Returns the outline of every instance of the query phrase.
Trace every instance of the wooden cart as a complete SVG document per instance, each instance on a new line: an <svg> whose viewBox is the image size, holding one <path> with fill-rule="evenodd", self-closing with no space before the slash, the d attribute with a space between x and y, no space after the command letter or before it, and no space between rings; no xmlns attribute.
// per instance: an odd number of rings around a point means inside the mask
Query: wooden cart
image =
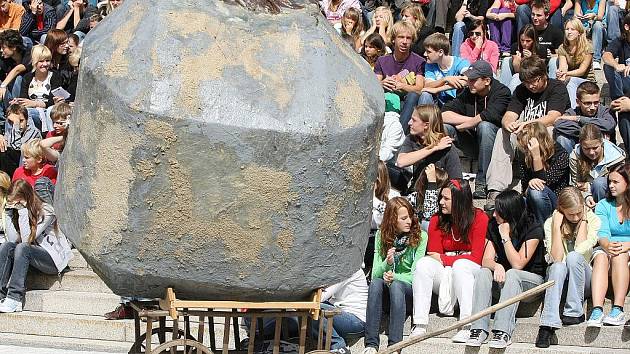
<svg viewBox="0 0 630 354"><path fill-rule="evenodd" d="M128 353L149 353L153 354L172 353L198 354L205 353L254 353L256 329L260 318L276 318L273 346L273 353L278 354L280 350L280 341L282 330L282 318L297 317L299 321L299 353L304 354L306 350L306 343L308 319L318 320L322 314L327 318L328 331L325 345L322 345L324 321L320 321L319 334L315 347L319 350L323 347L330 349L332 320L337 311L320 311L321 289L314 291L310 301L294 302L253 302L231 301L190 301L177 299L173 289L168 287L165 297L158 301L135 301L130 303L134 311L135 341ZM251 325L249 331L249 340L247 348L241 348L238 323L238 317L251 317ZM217 349L214 327L214 318L224 318L222 348ZM191 333L191 319L197 318L197 333ZM229 350L229 341L232 330L236 350ZM204 344L204 335L207 328L210 341L209 347ZM146 321L146 330L142 333L142 321ZM171 321L172 325L167 327L167 320Z"/></svg>

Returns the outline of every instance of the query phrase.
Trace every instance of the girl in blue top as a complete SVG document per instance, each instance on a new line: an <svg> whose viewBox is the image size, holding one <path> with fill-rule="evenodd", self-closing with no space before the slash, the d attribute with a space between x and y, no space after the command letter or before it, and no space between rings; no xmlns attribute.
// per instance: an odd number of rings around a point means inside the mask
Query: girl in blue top
<svg viewBox="0 0 630 354"><path fill-rule="evenodd" d="M607 198L599 201L596 206L595 212L602 222L598 234L600 247L593 252L592 299L594 307L587 325L591 327L601 327L602 323L609 325L624 325L623 305L628 289L628 285L630 277L628 267L630 244L630 162L613 169L608 175L609 187L609 193ZM614 296L612 309L607 316L603 316L603 307L604 298L608 288L609 269L611 274Z"/></svg>

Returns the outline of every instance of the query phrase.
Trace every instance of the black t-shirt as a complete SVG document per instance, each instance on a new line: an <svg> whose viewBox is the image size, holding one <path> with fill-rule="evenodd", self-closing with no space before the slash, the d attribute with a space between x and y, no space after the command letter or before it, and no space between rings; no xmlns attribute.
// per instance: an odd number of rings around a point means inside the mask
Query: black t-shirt
<svg viewBox="0 0 630 354"><path fill-rule="evenodd" d="M551 54L556 54L556 51L563 42L564 38L564 32L558 28L556 28L549 24L545 30L536 31L538 35L538 44L546 54L544 58L550 59Z"/></svg>
<svg viewBox="0 0 630 354"><path fill-rule="evenodd" d="M540 240L535 250L526 249L526 252L534 252L534 254L522 270L537 274L544 277L546 272L545 250L544 241L544 233L542 225L530 220L522 237L515 237L511 234L511 240L515 249L520 252L521 247L528 247L526 241L534 239ZM496 252L495 261L503 266L506 271L512 268L506 256L505 249L500 236L496 219L492 218L489 223L486 239L492 243Z"/></svg>
<svg viewBox="0 0 630 354"><path fill-rule="evenodd" d="M557 111L563 114L570 106L570 102L568 92L565 85L559 81L554 79L548 79L547 87L543 92L535 94L528 90L524 84L520 84L515 90L507 109L509 111L519 114L519 119L523 121L528 121L540 118L544 116L550 111Z"/></svg>
<svg viewBox="0 0 630 354"><path fill-rule="evenodd" d="M14 69L18 64L11 58L5 58L0 55L0 80L4 80L10 71ZM22 60L20 64L22 64L26 67L26 71L21 74L22 75L32 71L31 55L30 52L25 52L22 57ZM14 81L12 81L8 86L9 89L11 89Z"/></svg>
<svg viewBox="0 0 630 354"><path fill-rule="evenodd" d="M460 160L457 151L457 149L452 146L444 150L436 151L424 159L417 162L413 165L413 176L411 184L413 186L415 182L424 169L430 164L435 164L436 166L445 170L450 178L463 178L462 169ZM399 153L408 153L422 149L424 146L418 143L415 138L410 135L408 135L400 148Z"/></svg>
<svg viewBox="0 0 630 354"><path fill-rule="evenodd" d="M536 50L534 51L537 53L538 57L542 59L546 59L547 58L547 54L546 49L541 47L542 46L537 46ZM516 54L518 50L518 43L513 43L510 50L511 55L516 55Z"/></svg>
<svg viewBox="0 0 630 354"><path fill-rule="evenodd" d="M621 38L617 38L612 41L607 47L606 52L610 52L613 57L617 59L618 63L625 64L627 59L630 59L630 44L622 36Z"/></svg>

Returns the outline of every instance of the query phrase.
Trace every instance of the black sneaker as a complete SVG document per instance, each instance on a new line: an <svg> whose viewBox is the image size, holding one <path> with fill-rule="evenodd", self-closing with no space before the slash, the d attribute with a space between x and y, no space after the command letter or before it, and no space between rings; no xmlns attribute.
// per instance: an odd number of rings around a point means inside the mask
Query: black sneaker
<svg viewBox="0 0 630 354"><path fill-rule="evenodd" d="M493 337L488 343L488 347L490 348L499 349L503 349L512 344L511 338L509 334L505 332L497 330L496 330L494 331L493 332Z"/></svg>
<svg viewBox="0 0 630 354"><path fill-rule="evenodd" d="M555 329L547 326L540 326L539 329L536 341L535 346L539 348L547 348L551 345L557 345L558 343L557 337L555 334Z"/></svg>
<svg viewBox="0 0 630 354"><path fill-rule="evenodd" d="M484 184L479 183L475 183L475 190L473 193L473 199L486 199L486 185Z"/></svg>
<svg viewBox="0 0 630 354"><path fill-rule="evenodd" d="M487 192L486 203L484 206L484 211L488 213L490 213L494 211L495 207L495 202L496 196L500 193L497 191L491 190Z"/></svg>
<svg viewBox="0 0 630 354"><path fill-rule="evenodd" d="M585 322L585 316L584 314L578 317L566 316L562 315L561 318L563 326L567 326L576 325Z"/></svg>
<svg viewBox="0 0 630 354"><path fill-rule="evenodd" d="M351 352L349 348L347 347L342 347L344 348L340 348L331 350L331 353L344 354L351 354Z"/></svg>

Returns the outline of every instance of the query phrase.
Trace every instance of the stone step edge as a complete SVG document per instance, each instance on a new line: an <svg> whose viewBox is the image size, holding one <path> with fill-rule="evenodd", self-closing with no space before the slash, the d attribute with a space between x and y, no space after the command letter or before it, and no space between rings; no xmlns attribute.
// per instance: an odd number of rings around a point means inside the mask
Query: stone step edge
<svg viewBox="0 0 630 354"><path fill-rule="evenodd" d="M133 344L132 342L110 341L104 340L82 339L67 337L62 337L48 336L29 334L18 334L14 333L0 332L0 343L8 345L43 348L62 349L80 351L84 351L87 353L109 353L114 354L123 353L127 353Z"/></svg>

